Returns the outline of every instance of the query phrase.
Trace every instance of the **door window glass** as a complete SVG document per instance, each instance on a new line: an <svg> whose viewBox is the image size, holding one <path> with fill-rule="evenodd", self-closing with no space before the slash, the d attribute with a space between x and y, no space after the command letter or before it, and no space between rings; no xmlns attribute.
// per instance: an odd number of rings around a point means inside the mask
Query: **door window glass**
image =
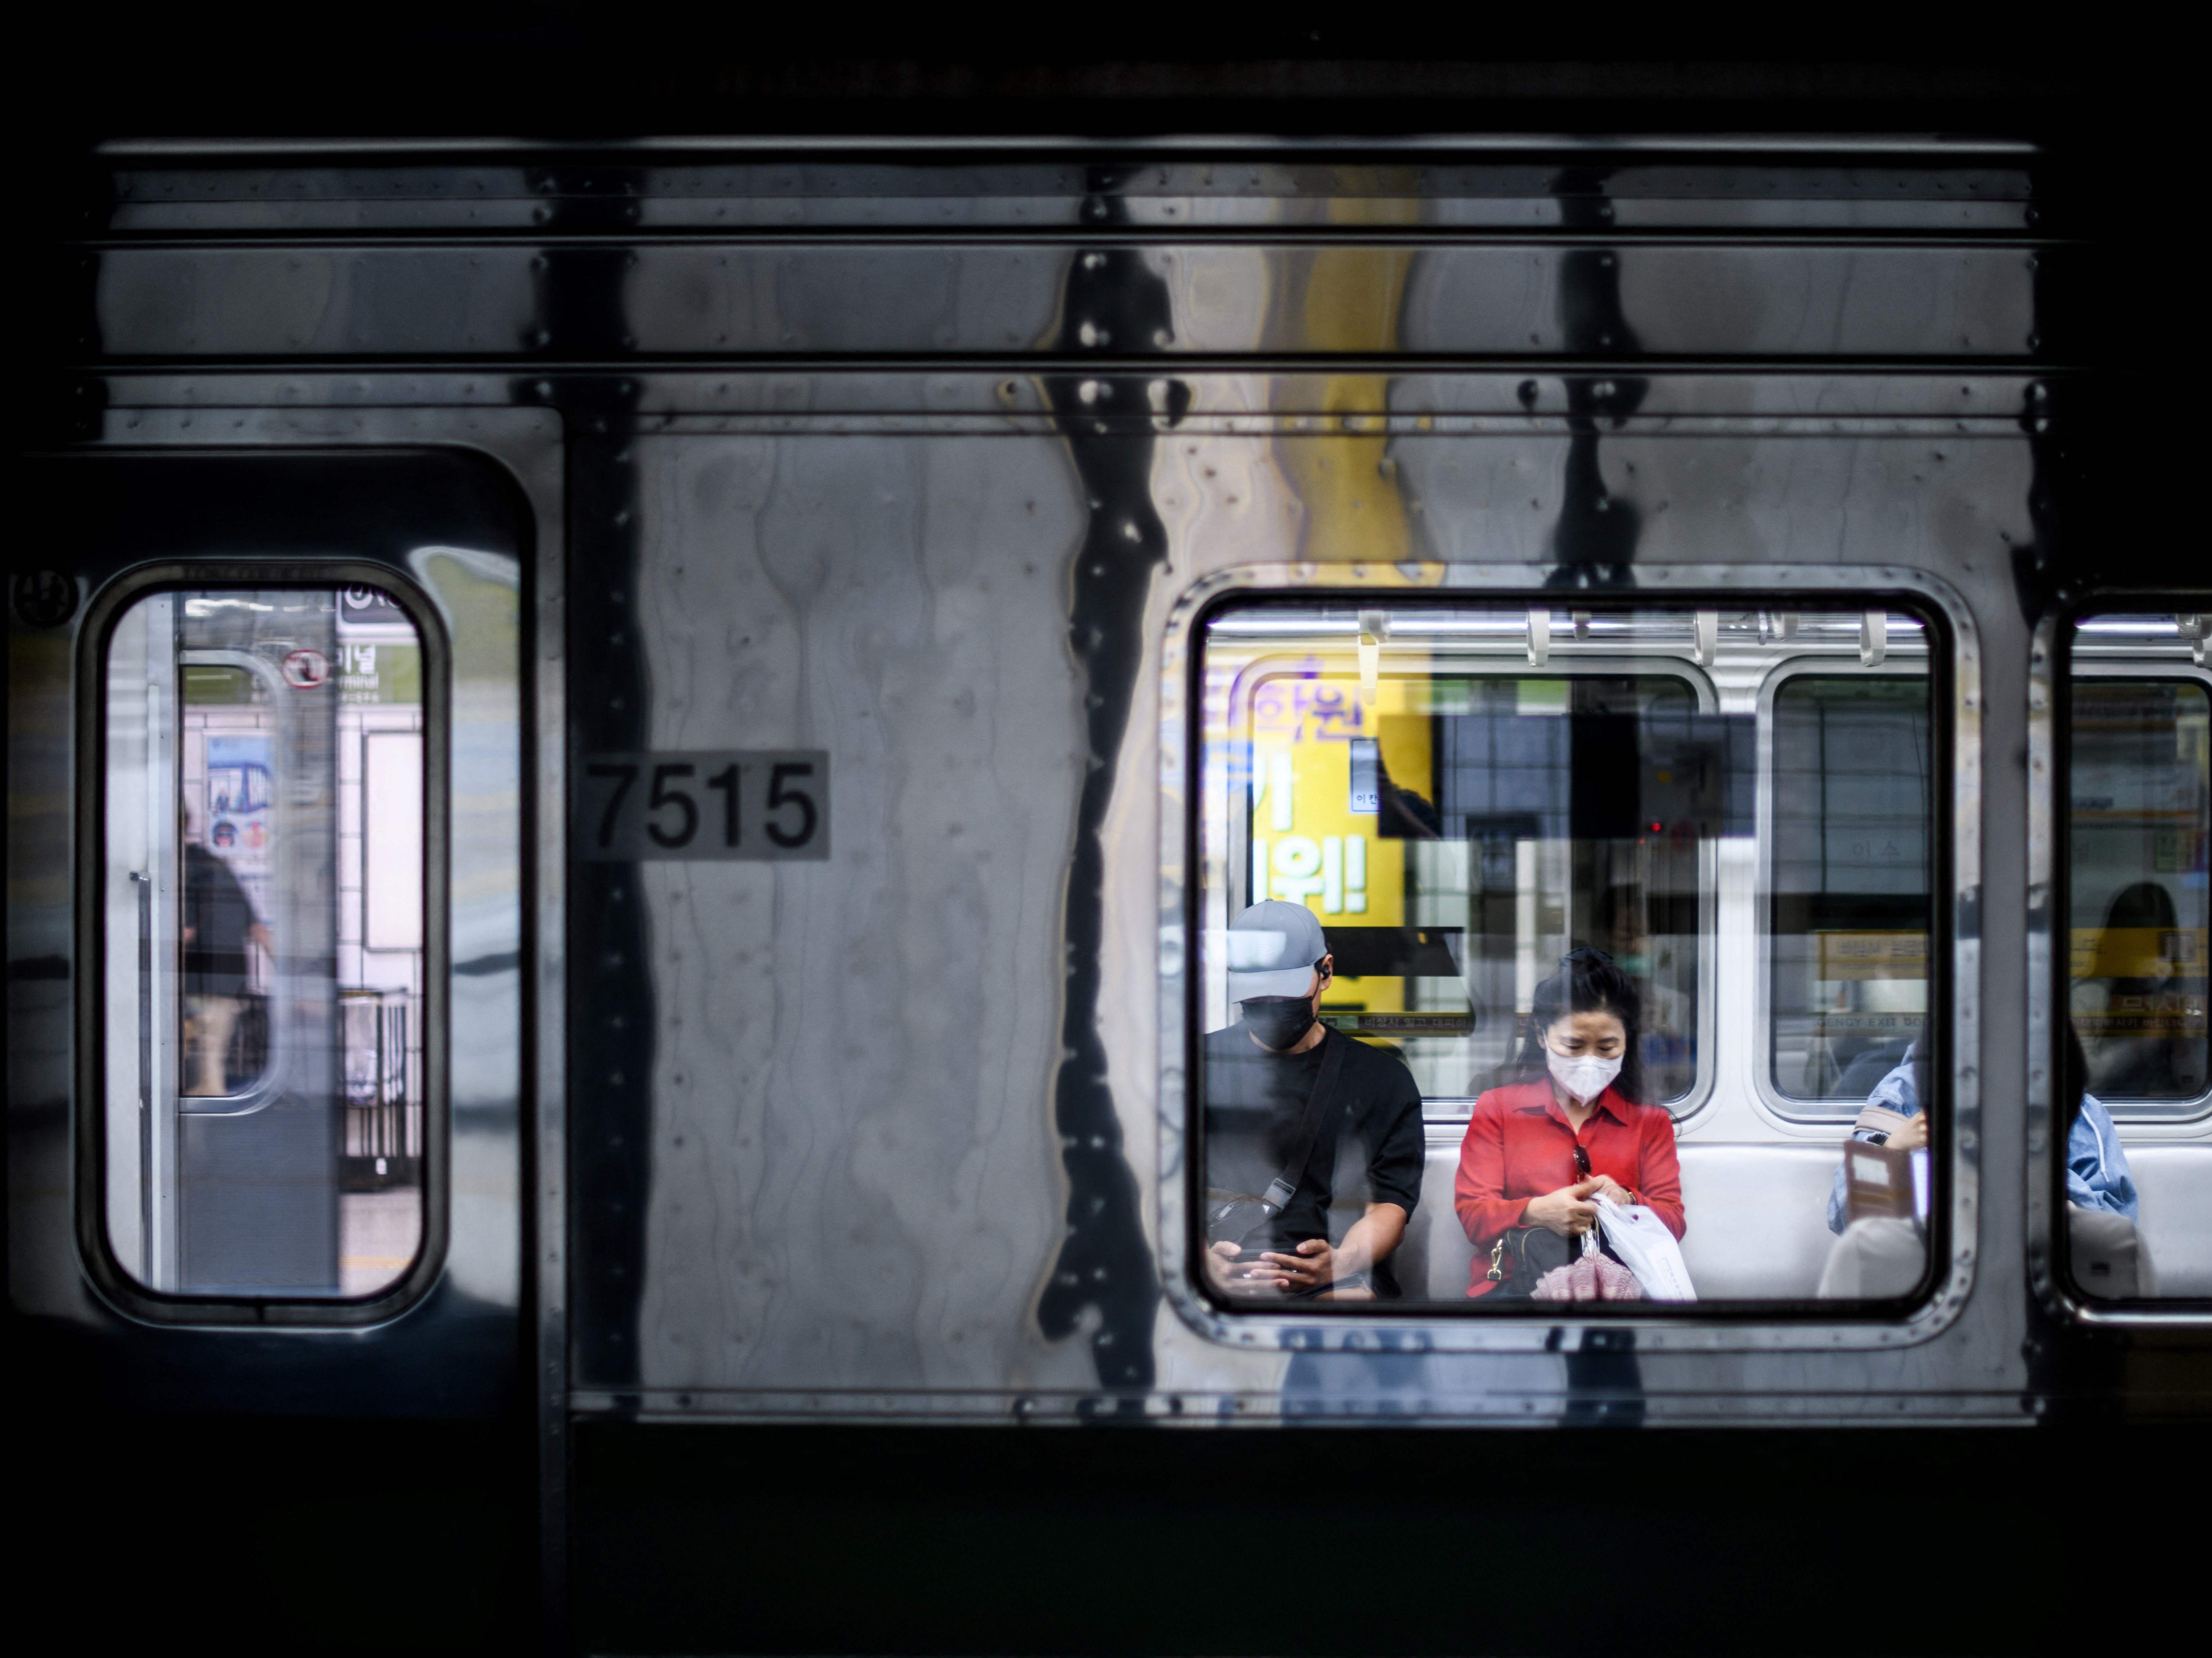
<svg viewBox="0 0 2212 1658"><path fill-rule="evenodd" d="M2212 677L2204 671L2205 616L2186 615L2094 616L2079 623L2073 641L2065 833L2069 916L2064 938L2069 1022L2055 1105L2065 1123L2065 1204L2070 1272L2078 1288L2094 1298L2212 1297L2212 1111L2207 1024L2208 831L2212 831Z"/></svg>
<svg viewBox="0 0 2212 1658"><path fill-rule="evenodd" d="M117 618L106 653L103 742L104 1135L107 1241L123 1271L156 1292L226 1297L361 1297L378 1293L407 1271L422 1238L424 808L422 641L406 614L380 592L276 589L162 591L137 600Z"/></svg>

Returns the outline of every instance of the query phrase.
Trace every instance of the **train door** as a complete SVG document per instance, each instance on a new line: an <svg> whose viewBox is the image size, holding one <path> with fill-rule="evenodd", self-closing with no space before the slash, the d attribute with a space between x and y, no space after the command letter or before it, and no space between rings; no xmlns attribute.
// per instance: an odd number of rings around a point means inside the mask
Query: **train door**
<svg viewBox="0 0 2212 1658"><path fill-rule="evenodd" d="M360 939L362 885L338 881L339 826L379 839L421 838L419 786L396 798L362 791L350 816L342 811L336 626L342 595L319 589L218 587L154 591L123 610L107 641L103 752L103 1011L115 1054L103 1067L107 1243L125 1272L154 1293L196 1295L277 1291L342 1296L362 1263L341 1193L340 1078L361 1067L353 1031L337 1018L340 984L361 977L356 960L338 961L339 938ZM420 892L407 895L408 924L421 935Z"/></svg>
<svg viewBox="0 0 2212 1658"><path fill-rule="evenodd" d="M509 1640L532 1604L536 1478L526 1370L521 640L531 509L500 470L459 453L167 452L57 457L33 469L41 563L11 580L9 865L10 1324L65 1534L100 1535L118 1491L133 1491L134 1575L154 1588L118 1618L226 1596L240 1615L303 1619L301 1643L475 1647Z"/></svg>

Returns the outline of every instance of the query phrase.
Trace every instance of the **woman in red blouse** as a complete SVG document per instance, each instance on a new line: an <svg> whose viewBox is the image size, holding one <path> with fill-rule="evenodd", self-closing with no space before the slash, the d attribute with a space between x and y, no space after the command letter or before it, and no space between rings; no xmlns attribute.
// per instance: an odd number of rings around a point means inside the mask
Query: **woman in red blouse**
<svg viewBox="0 0 2212 1658"><path fill-rule="evenodd" d="M1633 983L1603 950L1581 947L1562 959L1559 971L1535 990L1522 1066L1522 1080L1482 1094L1465 1134L1455 1184L1455 1212L1475 1248L1468 1295L1476 1297L1498 1291L1512 1280L1514 1250L1499 1246L1516 1227L1540 1226L1571 1242L1597 1224L1597 1195L1653 1208L1679 1240L1686 1230L1672 1117L1663 1108L1644 1103L1638 1000Z"/></svg>

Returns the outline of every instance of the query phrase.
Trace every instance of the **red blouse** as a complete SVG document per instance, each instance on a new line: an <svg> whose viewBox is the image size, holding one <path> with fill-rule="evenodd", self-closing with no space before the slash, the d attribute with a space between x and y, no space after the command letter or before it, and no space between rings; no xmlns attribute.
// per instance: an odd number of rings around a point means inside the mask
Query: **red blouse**
<svg viewBox="0 0 2212 1658"><path fill-rule="evenodd" d="M1584 1180L1573 1158L1577 1139L1587 1151L1592 1173L1609 1175L1656 1212L1679 1240L1686 1230L1672 1117L1662 1108L1629 1102L1608 1087L1577 1135L1569 1126L1547 1079L1490 1090L1479 1098L1464 1138L1455 1182L1455 1212L1476 1249L1468 1295L1480 1297L1497 1286L1487 1276L1491 1248L1500 1235L1522 1222L1528 1200Z"/></svg>

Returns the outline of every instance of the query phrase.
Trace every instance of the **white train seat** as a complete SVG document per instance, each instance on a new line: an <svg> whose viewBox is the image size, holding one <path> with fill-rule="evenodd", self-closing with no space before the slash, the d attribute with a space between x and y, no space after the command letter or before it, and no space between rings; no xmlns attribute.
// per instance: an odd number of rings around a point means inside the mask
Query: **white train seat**
<svg viewBox="0 0 2212 1658"><path fill-rule="evenodd" d="M2079 1287L2094 1297L2117 1299L2154 1296L2160 1292L2153 1256L2136 1225L2120 1214L2069 1205L2069 1228L2073 1279Z"/></svg>
<svg viewBox="0 0 2212 1658"><path fill-rule="evenodd" d="M2212 1188L2212 1145L2203 1143L2128 1143L2124 1141L2141 1202L2136 1226L2155 1268L2156 1293L2165 1297L2212 1297L2212 1206L2206 1199Z"/></svg>
<svg viewBox="0 0 2212 1658"><path fill-rule="evenodd" d="M1840 1153L1837 1144L1702 1145L1693 1141L1679 1147L1688 1228L1682 1245L1686 1263L1702 1300L1812 1297L1835 1240L1825 1224L1827 1196ZM1465 1298L1473 1252L1453 1210L1453 1189L1463 1127L1454 1123L1431 1124L1420 1201L1399 1254L1397 1272L1406 1298L1455 1301Z"/></svg>

